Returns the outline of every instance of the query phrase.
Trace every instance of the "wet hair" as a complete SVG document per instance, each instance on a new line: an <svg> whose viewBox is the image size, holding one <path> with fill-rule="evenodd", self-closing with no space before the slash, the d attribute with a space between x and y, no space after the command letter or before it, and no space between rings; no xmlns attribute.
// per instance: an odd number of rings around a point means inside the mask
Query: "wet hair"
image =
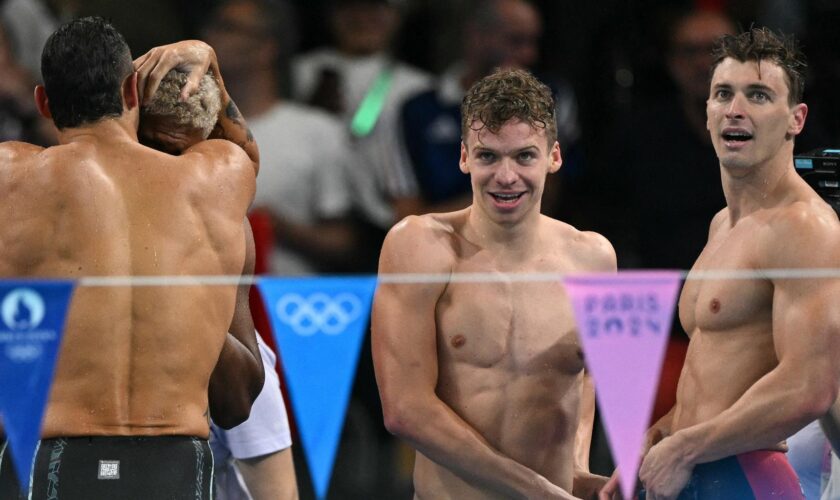
<svg viewBox="0 0 840 500"><path fill-rule="evenodd" d="M555 113L555 103L550 89L526 70L518 69L497 69L492 74L481 79L469 89L461 104L462 125L462 139L466 139L469 131L486 129L495 134L510 120L517 119L535 128L543 128L549 145L557 141L557 129Z"/></svg>
<svg viewBox="0 0 840 500"><path fill-rule="evenodd" d="M205 74L201 81L197 92L191 95L187 101L181 101L180 94L182 89L188 78L188 74L173 69L169 71L161 81L160 85L149 103L143 106L143 114L166 117L172 120L179 125L186 126L201 130L204 138L208 137L215 126L221 107L221 99L219 87L214 77L210 74Z"/></svg>
<svg viewBox="0 0 840 500"><path fill-rule="evenodd" d="M53 121L59 129L78 126L95 122L103 118L120 116L123 112L121 89L124 80L134 72L130 50L122 35L110 23L99 17L86 17L71 21L63 25L49 37L42 52L41 71Z"/></svg>
<svg viewBox="0 0 840 500"><path fill-rule="evenodd" d="M788 35L777 35L766 27L754 28L736 35L726 35L721 38L713 53L714 59L712 71L726 58L731 58L741 62L753 61L757 62L768 61L775 63L784 71L789 89L789 104L793 105L802 102L804 90L804 72L807 65L804 55L801 51L795 37Z"/></svg>

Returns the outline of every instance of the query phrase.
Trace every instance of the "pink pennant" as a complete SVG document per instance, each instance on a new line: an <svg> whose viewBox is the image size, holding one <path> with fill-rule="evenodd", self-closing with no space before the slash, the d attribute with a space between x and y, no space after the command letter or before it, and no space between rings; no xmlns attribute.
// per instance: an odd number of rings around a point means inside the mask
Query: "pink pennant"
<svg viewBox="0 0 840 500"><path fill-rule="evenodd" d="M579 334L596 389L596 397L615 463L620 471L621 487L624 498L632 498L644 435L648 426L669 333L681 276L679 272L663 271L613 273L570 276L564 280L575 313Z"/></svg>

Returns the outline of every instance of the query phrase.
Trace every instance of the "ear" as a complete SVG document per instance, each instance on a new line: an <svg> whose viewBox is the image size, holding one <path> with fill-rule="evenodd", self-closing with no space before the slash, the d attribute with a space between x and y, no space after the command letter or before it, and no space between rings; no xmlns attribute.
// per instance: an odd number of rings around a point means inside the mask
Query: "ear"
<svg viewBox="0 0 840 500"><path fill-rule="evenodd" d="M39 84L35 87L34 94L34 98L37 110L41 116L47 119L53 119L49 107L49 101L44 86Z"/></svg>
<svg viewBox="0 0 840 500"><path fill-rule="evenodd" d="M548 171L550 173L555 173L561 168L562 164L562 158L559 144L556 140L553 145L549 154L550 159L550 163Z"/></svg>
<svg viewBox="0 0 840 500"><path fill-rule="evenodd" d="M789 135L794 136L798 135L804 127L808 111L808 106L804 103L799 103L791 108L791 116L788 131L787 131Z"/></svg>
<svg viewBox="0 0 840 500"><path fill-rule="evenodd" d="M122 87L123 98L125 102L126 110L130 110L139 105L139 93L137 84L138 80L138 73L135 71L124 80Z"/></svg>
<svg viewBox="0 0 840 500"><path fill-rule="evenodd" d="M468 153L467 148L463 141L461 143L459 166L460 170L465 174L469 174L469 168L467 162L468 157Z"/></svg>

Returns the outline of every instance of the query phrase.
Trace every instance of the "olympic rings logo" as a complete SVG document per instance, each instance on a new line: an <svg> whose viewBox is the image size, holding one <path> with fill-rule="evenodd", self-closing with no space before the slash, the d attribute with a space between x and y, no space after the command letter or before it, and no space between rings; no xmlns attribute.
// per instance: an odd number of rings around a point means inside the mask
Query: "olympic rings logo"
<svg viewBox="0 0 840 500"><path fill-rule="evenodd" d="M349 293L342 293L332 297L324 293L315 293L305 297L295 293L290 293L281 297L276 304L276 314L281 321L290 326L295 333L301 336L310 336L319 332L329 335L337 335L342 333L350 323L359 318L363 310L362 302L357 296Z"/></svg>

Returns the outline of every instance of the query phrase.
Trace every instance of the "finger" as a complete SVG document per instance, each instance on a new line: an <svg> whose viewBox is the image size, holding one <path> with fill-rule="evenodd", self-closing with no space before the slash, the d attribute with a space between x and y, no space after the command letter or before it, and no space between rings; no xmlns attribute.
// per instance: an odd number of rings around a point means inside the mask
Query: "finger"
<svg viewBox="0 0 840 500"><path fill-rule="evenodd" d="M209 66L209 63L192 69L189 74L187 79L181 92L181 99L185 102L189 97L189 96L198 91L202 78L206 73Z"/></svg>
<svg viewBox="0 0 840 500"><path fill-rule="evenodd" d="M137 70L149 59L151 52L152 51L149 51L134 60L133 63L135 70Z"/></svg>
<svg viewBox="0 0 840 500"><path fill-rule="evenodd" d="M145 87L145 99L147 103L153 97L161 82L171 67L172 65L167 61L168 57L162 57L160 60L159 58L149 72Z"/></svg>

